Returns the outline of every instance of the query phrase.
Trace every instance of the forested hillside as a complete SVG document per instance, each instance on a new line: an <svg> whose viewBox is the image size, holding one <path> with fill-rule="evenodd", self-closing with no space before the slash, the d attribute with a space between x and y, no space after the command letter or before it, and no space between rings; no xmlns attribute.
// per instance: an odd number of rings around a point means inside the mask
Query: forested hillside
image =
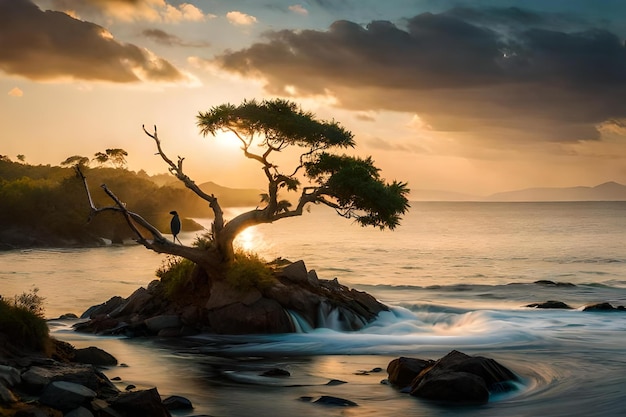
<svg viewBox="0 0 626 417"><path fill-rule="evenodd" d="M47 165L36 165L0 160L0 249L40 247L89 246L102 244L102 237L118 243L133 236L122 217L113 213L98 216L88 224L89 207L82 181L76 177L73 168ZM97 207L114 205L113 201L101 190L100 185L104 183L127 205L128 209L138 213L165 233L169 233L170 210L177 210L183 218L183 230L199 229L199 225L188 219L192 218L211 217L211 212L207 204L190 191L177 185L174 176L172 185L158 185L144 172L137 173L121 168L101 168L82 168L88 181L92 196ZM246 197L239 201L249 205L258 203L258 195L254 197L248 193L244 193Z"/></svg>

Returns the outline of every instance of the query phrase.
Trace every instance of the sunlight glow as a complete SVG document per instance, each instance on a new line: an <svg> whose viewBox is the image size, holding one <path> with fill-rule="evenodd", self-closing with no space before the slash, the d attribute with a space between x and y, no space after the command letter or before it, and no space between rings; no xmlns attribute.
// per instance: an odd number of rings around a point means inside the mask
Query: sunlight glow
<svg viewBox="0 0 626 417"><path fill-rule="evenodd" d="M261 238L260 234L256 232L255 227L249 227L239 234L235 240L234 243L235 246L245 251L257 251L262 239Z"/></svg>

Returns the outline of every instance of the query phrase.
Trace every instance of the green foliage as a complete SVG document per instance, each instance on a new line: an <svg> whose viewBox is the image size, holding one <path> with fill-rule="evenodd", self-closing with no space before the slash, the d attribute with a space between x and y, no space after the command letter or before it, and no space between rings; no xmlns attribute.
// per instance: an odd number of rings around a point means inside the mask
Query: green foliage
<svg viewBox="0 0 626 417"><path fill-rule="evenodd" d="M0 334L5 335L10 343L21 348L37 350L41 351L46 347L46 343L49 339L49 330L46 322L43 316L43 298L38 295L36 289L28 293L24 293L18 296L15 296L12 302L0 297Z"/></svg>
<svg viewBox="0 0 626 417"><path fill-rule="evenodd" d="M380 176L379 171L370 157L365 159L329 153L333 149L342 149L354 147L353 135L334 121L319 121L312 113L303 111L297 104L286 100L277 99L260 101L245 101L240 105L225 104L200 113L197 117L201 133L214 135L220 130L233 132L242 145L245 156L261 163L268 180L268 194L262 195L262 201L271 212L269 216L290 212L290 206L278 198L278 190L301 192L300 203L321 203L335 208L340 215L355 219L360 225L394 229L409 207L407 196L409 192L406 183L395 181L387 183ZM303 149L292 170L280 170L277 164L268 159L273 152L279 152L288 147L298 147ZM251 151L253 142L265 150L255 155ZM302 176L313 183L314 187L303 185Z"/></svg>
<svg viewBox="0 0 626 417"><path fill-rule="evenodd" d="M266 288L276 281L272 271L268 266L266 262L255 253L240 250L235 253L235 259L229 266L226 272L226 279L233 287L242 290L248 290L252 288L256 288L261 289Z"/></svg>
<svg viewBox="0 0 626 417"><path fill-rule="evenodd" d="M196 237L192 245L195 247L205 250L207 250L215 246L213 235L210 233L204 233L204 234L196 236Z"/></svg>
<svg viewBox="0 0 626 417"><path fill-rule="evenodd" d="M72 168L24 164L15 162L0 161L0 244L5 242L16 247L38 245L41 241L49 245L92 244L100 237L116 240L134 237L122 217L113 213L104 213L88 223L89 206L82 182L75 174ZM164 232L169 233L169 211L175 209L189 217L208 217L212 214L209 208L188 189L157 185L148 178L123 169L103 168L92 168L83 171L88 178L94 202L99 207L110 206L114 203L97 187L104 183L114 190L130 210L137 212ZM195 230L185 220L185 230Z"/></svg>
<svg viewBox="0 0 626 417"><path fill-rule="evenodd" d="M45 313L44 302L45 298L38 295L39 289L35 287L31 291L23 293L14 297L13 305L17 308L21 308L26 310L42 318L44 317Z"/></svg>
<svg viewBox="0 0 626 417"><path fill-rule="evenodd" d="M162 286L161 287L165 295L170 299L180 293L190 278L195 264L191 261L184 258L172 256L167 256L160 267L156 270L156 275L161 281Z"/></svg>
<svg viewBox="0 0 626 417"><path fill-rule="evenodd" d="M346 130L334 121L317 121L312 113L303 111L297 104L286 100L276 99L259 102L255 100L245 101L239 106L226 104L214 107L207 112L199 112L197 119L202 135L215 134L220 130L228 130L237 131L249 136L255 133L262 135L262 141L261 146L269 146L275 149L281 149L288 145L294 145L302 147L340 147L345 148L354 146L354 141L352 133Z"/></svg>
<svg viewBox="0 0 626 417"><path fill-rule="evenodd" d="M410 206L406 197L409 192L406 183L394 181L390 184L386 183L380 176L379 169L375 167L371 157L364 159L342 155L342 156L325 153L320 153L315 160L305 163L305 171L308 178L319 185L322 193L336 200L338 212L345 217L353 218L363 226L372 226L393 229L399 224L402 215L406 213Z"/></svg>

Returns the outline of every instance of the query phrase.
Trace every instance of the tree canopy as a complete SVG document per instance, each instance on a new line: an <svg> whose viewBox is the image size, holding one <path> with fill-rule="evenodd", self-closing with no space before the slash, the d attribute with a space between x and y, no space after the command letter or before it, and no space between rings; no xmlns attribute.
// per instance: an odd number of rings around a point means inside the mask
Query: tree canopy
<svg viewBox="0 0 626 417"><path fill-rule="evenodd" d="M298 105L290 101L277 99L260 101L244 101L241 105L224 104L197 115L197 125L204 136L215 135L219 132L231 132L239 142L244 156L259 163L267 181L267 193L263 194L262 205L226 221L218 198L203 191L183 170L184 158L179 156L175 163L163 150L156 128L150 133L144 126L144 132L155 141L157 151L172 173L199 197L209 203L214 215L209 244L198 247L187 247L170 242L138 214L130 211L105 185L104 190L116 203L115 207L96 208L89 197L93 214L107 210L122 211L131 229L136 231L138 241L148 248L158 252L181 256L209 269L222 264L229 264L234 258L233 241L239 233L250 226L301 215L308 204L321 204L334 208L341 216L355 220L359 225L393 229L398 226L402 216L409 209L407 184L399 181L385 182L371 157L363 158L334 153L355 147L354 135L335 121L319 120L313 113L302 110ZM288 149L300 152L290 167L278 166L275 156ZM278 194L282 191L295 193L297 202L294 206ZM136 228L138 224L153 234L153 239L147 240Z"/></svg>

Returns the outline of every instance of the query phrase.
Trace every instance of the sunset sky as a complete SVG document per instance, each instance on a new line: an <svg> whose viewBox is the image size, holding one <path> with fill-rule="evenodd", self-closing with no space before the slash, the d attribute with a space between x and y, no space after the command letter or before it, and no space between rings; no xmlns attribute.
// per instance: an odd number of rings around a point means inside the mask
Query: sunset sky
<svg viewBox="0 0 626 417"><path fill-rule="evenodd" d="M261 187L264 183L258 166L244 158L228 137L202 138L196 125L196 114L223 103L240 104L244 99L289 98L323 119L335 119L354 133L357 146L350 153L373 156L385 179L407 181L411 189L439 189L480 195L531 187L593 186L610 180L626 184L626 3L622 0L484 0L462 1L434 0L199 0L0 0L0 153L14 159L22 153L31 164L58 164L71 155L90 156L109 147L127 150L129 169L159 173L167 171L141 127L157 125L164 149L171 157L184 156L187 173L198 182L213 181L228 187Z"/></svg>

